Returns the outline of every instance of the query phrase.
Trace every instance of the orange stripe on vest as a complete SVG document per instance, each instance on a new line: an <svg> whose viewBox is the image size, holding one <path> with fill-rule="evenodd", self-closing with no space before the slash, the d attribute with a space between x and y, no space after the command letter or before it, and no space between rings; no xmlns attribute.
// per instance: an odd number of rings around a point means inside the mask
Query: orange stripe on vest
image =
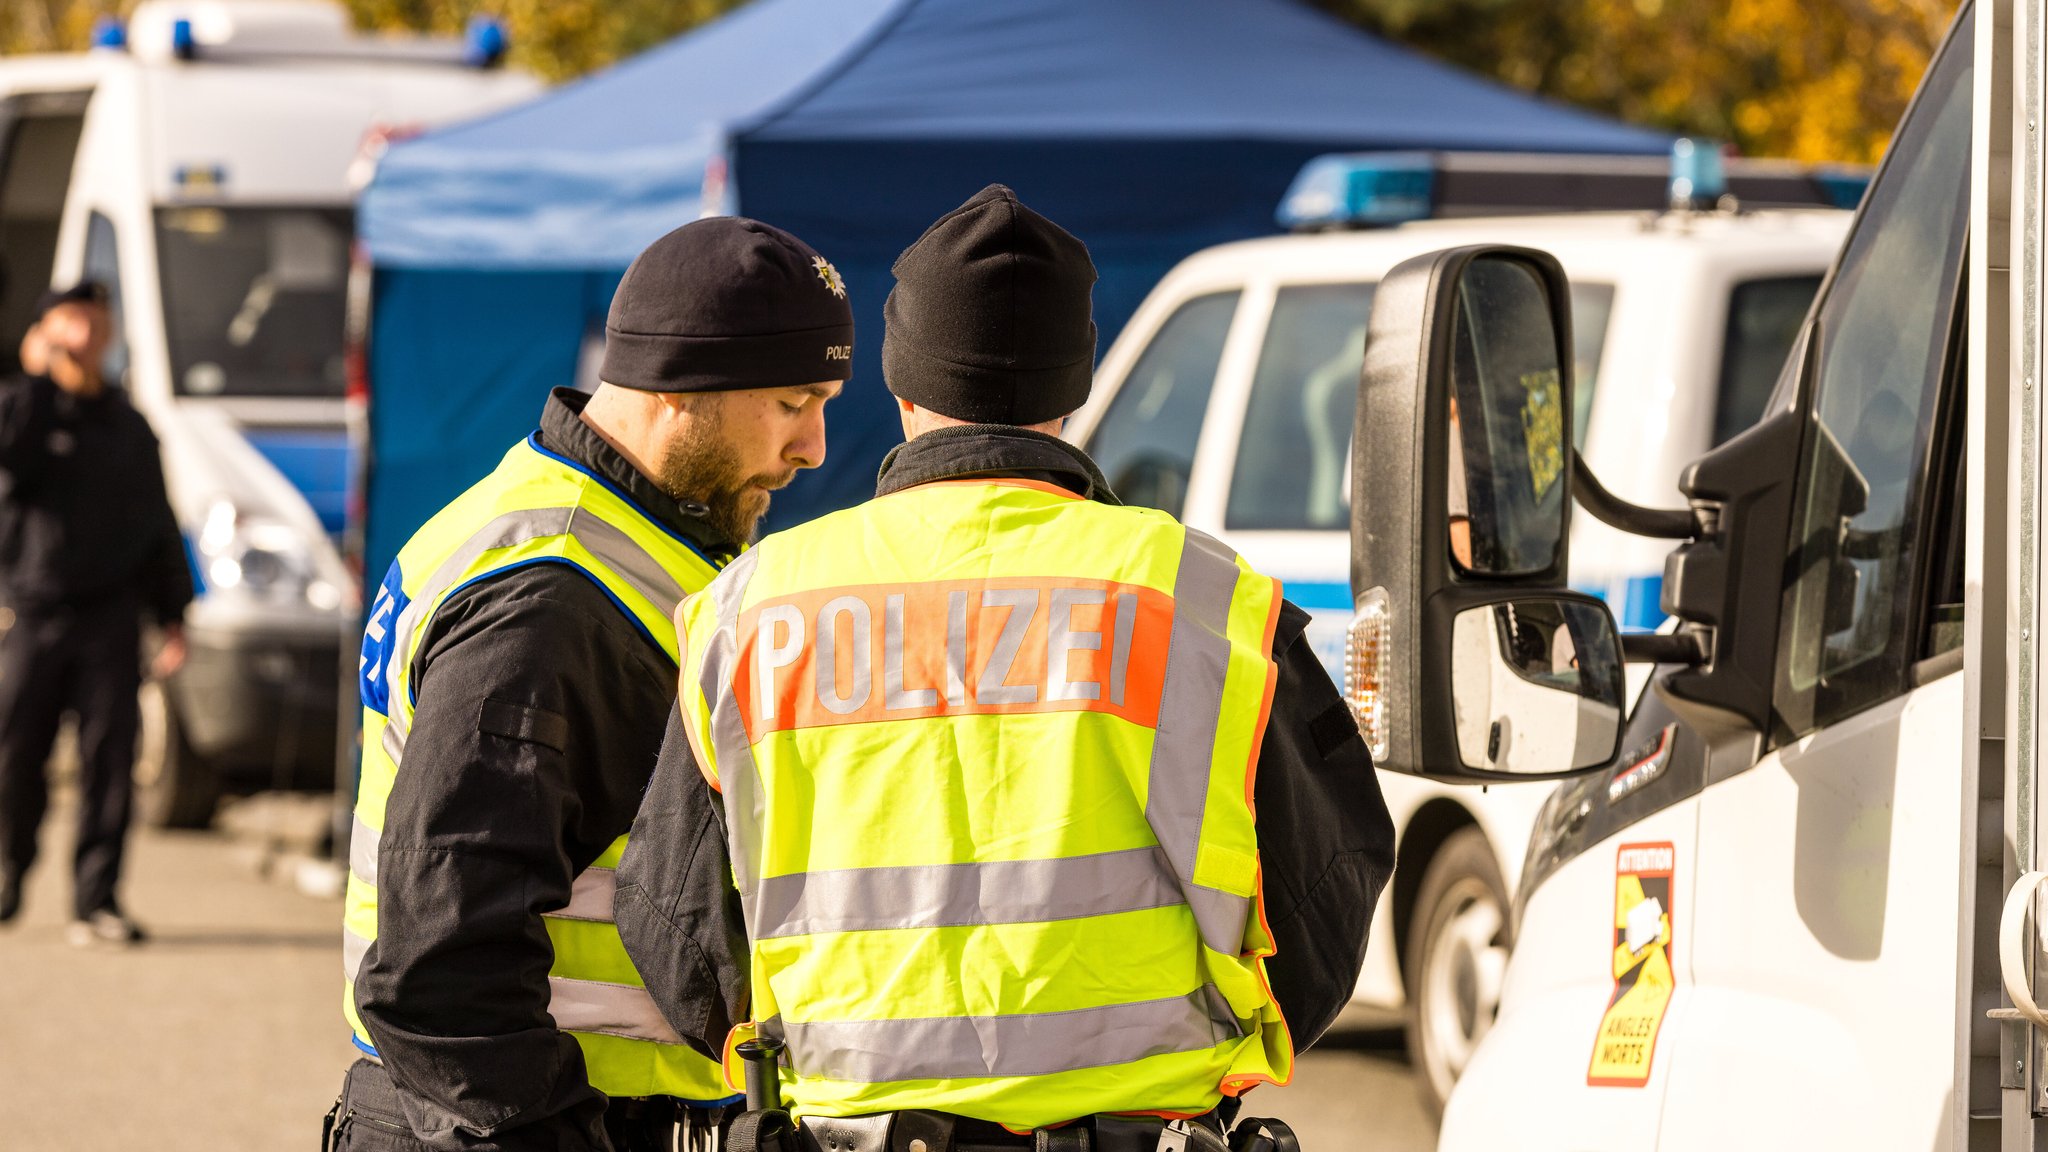
<svg viewBox="0 0 2048 1152"><path fill-rule="evenodd" d="M763 602L741 613L737 626L738 658L733 687L752 742L769 732L830 725L951 715L1092 711L1112 714L1146 727L1156 727L1173 612L1173 598L1157 589L1105 581L1022 578L839 587L815 590Z"/></svg>

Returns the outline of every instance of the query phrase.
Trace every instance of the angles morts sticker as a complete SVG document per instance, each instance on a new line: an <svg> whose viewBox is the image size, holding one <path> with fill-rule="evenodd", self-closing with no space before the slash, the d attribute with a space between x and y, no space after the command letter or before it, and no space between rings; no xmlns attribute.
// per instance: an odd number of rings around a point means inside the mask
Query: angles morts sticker
<svg viewBox="0 0 2048 1152"><path fill-rule="evenodd" d="M1673 992L1674 979L1671 957L1673 934L1672 900L1675 854L1672 842L1621 844L1617 853L1614 926L1611 953L1615 987L1598 1029L1586 1079L1590 1086L1643 1087L1649 1080L1657 1037Z"/></svg>

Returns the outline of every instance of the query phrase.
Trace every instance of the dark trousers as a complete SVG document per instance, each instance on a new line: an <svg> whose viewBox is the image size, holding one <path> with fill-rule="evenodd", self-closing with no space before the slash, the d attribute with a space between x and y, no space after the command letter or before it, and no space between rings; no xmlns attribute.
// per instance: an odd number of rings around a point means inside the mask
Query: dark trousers
<svg viewBox="0 0 2048 1152"><path fill-rule="evenodd" d="M0 637L0 865L20 876L36 859L38 833L49 802L46 764L64 712L76 714L79 750L79 814L74 859L74 912L79 918L114 905L131 808L133 762L139 725L140 629L135 604L119 601L102 606L18 618Z"/></svg>

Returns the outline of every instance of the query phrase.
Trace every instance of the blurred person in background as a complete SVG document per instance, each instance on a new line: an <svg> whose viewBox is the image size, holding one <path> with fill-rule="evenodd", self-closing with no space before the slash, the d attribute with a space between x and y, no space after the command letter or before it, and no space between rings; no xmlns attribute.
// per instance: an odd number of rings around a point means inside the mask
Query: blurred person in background
<svg viewBox="0 0 2048 1152"><path fill-rule="evenodd" d="M71 942L77 945L138 943L145 935L123 910L116 896L131 805L133 760L139 725L142 621L149 618L163 631L154 673L169 676L184 660L183 614L194 593L184 544L166 494L157 439L120 387L103 378L102 362L114 336L106 286L89 280L42 297L20 351L23 373L0 383L0 592L6 604L0 641L0 923L19 913L23 878L37 856L38 832L50 798L45 767L64 712L76 716L79 762Z"/></svg>
<svg viewBox="0 0 2048 1152"><path fill-rule="evenodd" d="M628 269L612 301L597 391L555 390L532 437L513 446L496 470L429 520L402 549L371 606L362 655L363 754L344 920L345 1008L361 1052L328 1121L334 1149L620 1150L695 1148L712 1135L731 1096L717 1063L681 1043L644 990L612 922L612 872L655 763L677 688L675 607L742 551L775 490L825 458L823 407L847 377L853 318L836 269L798 239L762 223L730 217L696 221L653 243Z"/></svg>

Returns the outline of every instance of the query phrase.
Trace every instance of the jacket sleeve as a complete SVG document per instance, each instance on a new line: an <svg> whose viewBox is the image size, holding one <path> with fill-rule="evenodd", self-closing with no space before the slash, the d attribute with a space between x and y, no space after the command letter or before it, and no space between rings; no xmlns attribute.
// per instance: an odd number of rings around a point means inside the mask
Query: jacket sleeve
<svg viewBox="0 0 2048 1152"><path fill-rule="evenodd" d="M413 668L419 699L378 847L378 936L355 983L359 1012L400 1095L415 1135L431 1148L453 1152L605 1149L604 1097L589 1084L580 1046L547 1014L553 949L541 915L568 904L574 876L627 828L647 776L675 671L629 646L651 649L586 577L558 565L539 565L474 586L443 606Z"/></svg>
<svg viewBox="0 0 2048 1152"><path fill-rule="evenodd" d="M694 1050L720 1060L727 1033L749 1017L750 995L748 945L739 897L733 886L722 806L700 771L677 712L672 712L657 768L632 829L632 837L617 874L615 918L629 954L670 1025Z"/></svg>
<svg viewBox="0 0 2048 1152"><path fill-rule="evenodd" d="M1394 831L1369 754L1351 712L1303 635L1309 616L1290 603L1284 604L1272 651L1279 666L1277 686L1258 761L1254 797L1267 918L1277 949L1266 965L1274 993L1289 1026L1297 1052L1307 1050L1331 1024L1348 1001L1359 977L1374 909L1394 866Z"/></svg>
<svg viewBox="0 0 2048 1152"><path fill-rule="evenodd" d="M0 473L5 473L10 488L32 481L47 458L47 441L54 417L58 388L46 378L31 376L18 376L0 383Z"/></svg>
<svg viewBox="0 0 2048 1152"><path fill-rule="evenodd" d="M190 562L186 552L184 539L167 494L159 446L155 438L145 427L143 436L146 449L139 460L138 497L146 513L151 539L141 567L139 582L144 602L154 619L161 625L181 624L185 610L195 596Z"/></svg>

